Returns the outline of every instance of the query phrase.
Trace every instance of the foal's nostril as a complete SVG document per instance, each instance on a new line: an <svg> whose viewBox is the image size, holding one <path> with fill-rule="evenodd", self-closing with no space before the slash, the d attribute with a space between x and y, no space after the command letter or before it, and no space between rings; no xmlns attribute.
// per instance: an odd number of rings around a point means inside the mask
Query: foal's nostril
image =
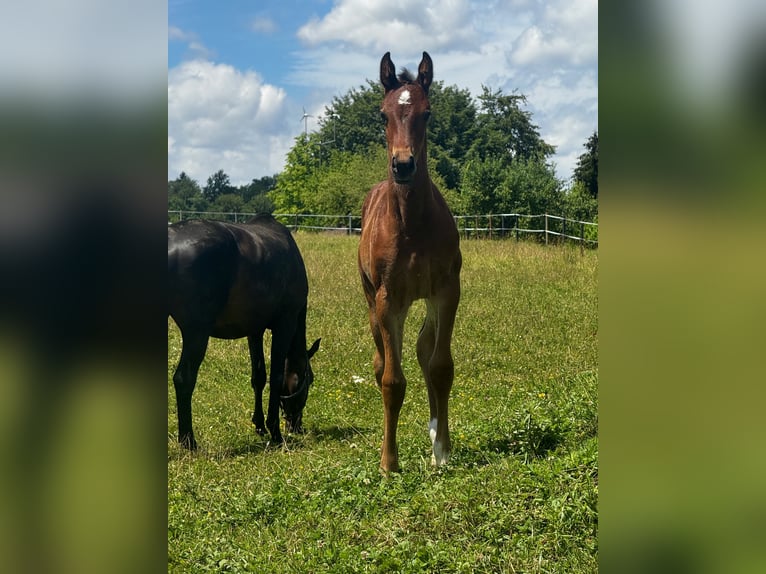
<svg viewBox="0 0 766 574"><path fill-rule="evenodd" d="M416 166L414 156L410 155L406 161L400 161L395 155L392 159L392 167L395 175L399 178L405 178L411 176L415 171Z"/></svg>

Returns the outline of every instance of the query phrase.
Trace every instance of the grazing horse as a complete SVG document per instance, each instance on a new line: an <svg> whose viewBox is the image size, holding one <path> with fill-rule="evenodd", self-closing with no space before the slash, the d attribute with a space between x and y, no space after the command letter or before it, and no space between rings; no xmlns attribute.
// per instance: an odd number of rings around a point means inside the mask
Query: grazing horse
<svg viewBox="0 0 766 574"><path fill-rule="evenodd" d="M447 462L451 449L448 421L448 402L453 380L454 369L450 345L460 294L459 275L462 263L457 228L445 200L429 177L427 165L426 126L431 113L428 92L434 75L431 57L424 51L416 79L406 70L398 76L388 53L381 60L380 77L385 93L380 113L385 122L388 154L388 179L374 186L366 197L362 212L362 229L358 252L358 266L369 311L369 321L376 348L373 363L377 383L382 393L384 412L384 433L380 467L386 473L399 471L396 429L405 394L406 382L401 366L404 323L410 306L416 299L426 299L426 316L417 340L417 358L427 386L430 409L429 432L433 448L432 464L439 465Z"/></svg>
<svg viewBox="0 0 766 574"><path fill-rule="evenodd" d="M319 339L306 350L306 322L308 283L303 259L289 230L269 215L258 215L242 225L204 220L188 220L168 226L168 243L169 314L180 328L183 342L181 356L173 378L177 404L179 442L193 451L197 446L193 431L191 402L199 368L204 358L209 338L234 339L247 337L252 367L251 382L255 395L255 407L252 419L258 433L262 435L268 430L274 443L283 443L279 419L280 403L284 412L288 431L301 432L303 411L313 379L310 359L319 348ZM264 425L262 393L266 383L263 337L266 328L272 333L268 414Z"/></svg>

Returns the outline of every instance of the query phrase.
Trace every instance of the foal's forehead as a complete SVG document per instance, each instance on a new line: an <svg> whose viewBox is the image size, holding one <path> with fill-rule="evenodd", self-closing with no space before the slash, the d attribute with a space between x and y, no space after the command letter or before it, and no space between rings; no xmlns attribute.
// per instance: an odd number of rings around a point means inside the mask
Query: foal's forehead
<svg viewBox="0 0 766 574"><path fill-rule="evenodd" d="M385 98L384 102L384 106L402 107L404 108L415 107L421 107L428 104L427 96L421 86L413 83L414 84L404 84L399 88L388 93Z"/></svg>

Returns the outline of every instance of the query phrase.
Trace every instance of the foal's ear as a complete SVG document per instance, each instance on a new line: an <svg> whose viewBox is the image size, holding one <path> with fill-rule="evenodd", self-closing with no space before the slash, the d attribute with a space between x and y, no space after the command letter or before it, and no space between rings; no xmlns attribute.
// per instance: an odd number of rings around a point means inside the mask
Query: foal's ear
<svg viewBox="0 0 766 574"><path fill-rule="evenodd" d="M385 89L385 93L399 88L401 85L396 76L396 72L395 67L390 57L390 52L386 52L381 61L380 68L380 80Z"/></svg>
<svg viewBox="0 0 766 574"><path fill-rule="evenodd" d="M320 338L315 341L307 352L308 357L309 359L318 351L320 344L321 338Z"/></svg>
<svg viewBox="0 0 766 574"><path fill-rule="evenodd" d="M418 74L417 81L421 86L427 95L433 78L433 64L431 58L428 53L424 51L423 56L418 68Z"/></svg>

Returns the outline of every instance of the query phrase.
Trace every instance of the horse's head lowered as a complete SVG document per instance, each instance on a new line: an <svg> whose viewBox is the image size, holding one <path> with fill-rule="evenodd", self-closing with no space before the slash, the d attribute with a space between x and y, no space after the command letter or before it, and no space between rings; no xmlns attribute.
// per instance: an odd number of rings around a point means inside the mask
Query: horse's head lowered
<svg viewBox="0 0 766 574"><path fill-rule="evenodd" d="M385 89L385 95L381 109L381 115L386 124L386 135L390 162L389 167L390 173L396 183L405 184L410 182L417 172L419 163L426 163L426 125L431 114L428 93L433 77L433 65L430 56L425 51L418 67L418 74L416 78L406 70L397 76L395 67L388 51L382 58L380 66L380 80Z"/></svg>
<svg viewBox="0 0 766 574"><path fill-rule="evenodd" d="M288 358L285 362L284 385L285 394L280 397L281 406L284 413L287 432L303 433L302 422L302 414L307 401L310 387L313 382L314 376L310 360L319 348L321 338L317 339L301 358L294 359Z"/></svg>

